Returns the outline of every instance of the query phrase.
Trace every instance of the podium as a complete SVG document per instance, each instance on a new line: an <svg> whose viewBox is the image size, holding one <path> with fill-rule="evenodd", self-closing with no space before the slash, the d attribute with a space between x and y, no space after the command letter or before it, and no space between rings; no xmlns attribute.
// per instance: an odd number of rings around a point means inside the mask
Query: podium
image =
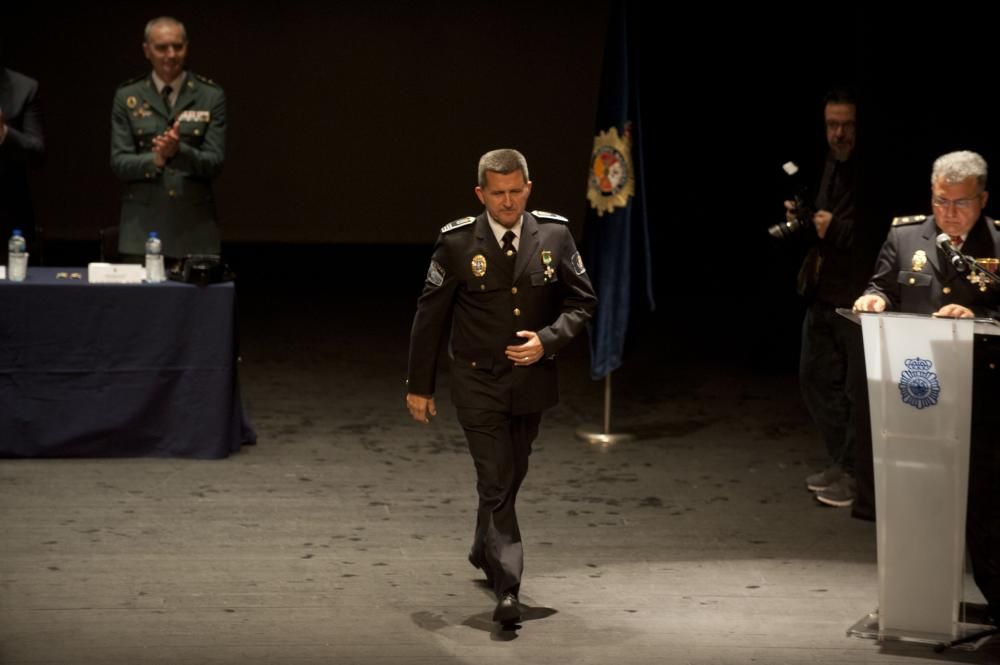
<svg viewBox="0 0 1000 665"><path fill-rule="evenodd" d="M991 320L936 318L923 315L891 313L856 315L847 310L837 310L862 325L870 409L874 468L878 565L878 609L857 622L847 633L853 636L934 644L959 640L991 628L966 621L963 610L966 509L968 493L974 335L999 335L1000 327Z"/></svg>

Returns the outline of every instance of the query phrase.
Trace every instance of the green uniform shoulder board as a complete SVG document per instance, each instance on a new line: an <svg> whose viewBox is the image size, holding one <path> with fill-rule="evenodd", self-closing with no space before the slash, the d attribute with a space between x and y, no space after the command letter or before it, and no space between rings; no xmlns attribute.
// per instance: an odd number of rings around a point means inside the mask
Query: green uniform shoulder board
<svg viewBox="0 0 1000 665"><path fill-rule="evenodd" d="M472 224L476 218L472 216L457 219L441 227L441 233L447 233L453 230Z"/></svg>
<svg viewBox="0 0 1000 665"><path fill-rule="evenodd" d="M892 226L900 226L924 222L928 217L925 215L911 215L913 216L895 217L892 221Z"/></svg>
<svg viewBox="0 0 1000 665"><path fill-rule="evenodd" d="M218 84L211 79L201 75L197 74L193 74L193 77L200 82L214 87L218 87Z"/></svg>
<svg viewBox="0 0 1000 665"><path fill-rule="evenodd" d="M139 76L132 78L120 84L118 87L119 88L125 87L139 82L146 78L149 74L144 74Z"/></svg>
<svg viewBox="0 0 1000 665"><path fill-rule="evenodd" d="M539 222L548 222L552 221L564 223L565 224L569 222L568 218L554 213L539 210L535 210L530 213L541 221Z"/></svg>

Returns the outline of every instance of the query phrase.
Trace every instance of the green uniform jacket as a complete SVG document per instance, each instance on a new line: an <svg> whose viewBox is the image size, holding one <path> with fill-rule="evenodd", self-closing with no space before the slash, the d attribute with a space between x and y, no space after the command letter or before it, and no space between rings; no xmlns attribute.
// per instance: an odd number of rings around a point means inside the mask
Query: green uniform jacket
<svg viewBox="0 0 1000 665"><path fill-rule="evenodd" d="M157 231L162 241L163 253L171 257L182 257L188 254L219 254L220 246L211 182L222 170L225 150L225 97L222 89L212 81L188 72L173 109L169 111L158 93L150 75L127 82L116 90L112 111L111 166L115 174L124 184L119 233L119 251L129 254L143 254L145 241L150 231ZM169 129L179 119L181 140L179 152L160 170L153 164L152 139Z"/></svg>

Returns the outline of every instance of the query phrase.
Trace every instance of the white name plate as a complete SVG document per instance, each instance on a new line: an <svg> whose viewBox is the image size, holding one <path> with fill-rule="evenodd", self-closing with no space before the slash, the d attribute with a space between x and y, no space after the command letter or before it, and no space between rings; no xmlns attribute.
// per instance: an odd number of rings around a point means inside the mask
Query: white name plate
<svg viewBox="0 0 1000 665"><path fill-rule="evenodd" d="M135 264L121 264L99 263L95 262L88 265L88 282L98 284L139 284L143 282L146 276L145 268L141 265Z"/></svg>

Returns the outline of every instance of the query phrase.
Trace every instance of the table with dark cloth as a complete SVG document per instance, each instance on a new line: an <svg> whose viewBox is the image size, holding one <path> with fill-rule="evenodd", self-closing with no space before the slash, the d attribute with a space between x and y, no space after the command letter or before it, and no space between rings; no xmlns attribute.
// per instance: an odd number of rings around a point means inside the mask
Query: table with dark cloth
<svg viewBox="0 0 1000 665"><path fill-rule="evenodd" d="M119 285L87 283L85 268L30 268L26 282L0 281L0 457L159 457L222 458L257 439L241 405L237 372L236 296L233 282L202 287L179 283ZM83 279L58 278L59 273L79 273Z"/></svg>

